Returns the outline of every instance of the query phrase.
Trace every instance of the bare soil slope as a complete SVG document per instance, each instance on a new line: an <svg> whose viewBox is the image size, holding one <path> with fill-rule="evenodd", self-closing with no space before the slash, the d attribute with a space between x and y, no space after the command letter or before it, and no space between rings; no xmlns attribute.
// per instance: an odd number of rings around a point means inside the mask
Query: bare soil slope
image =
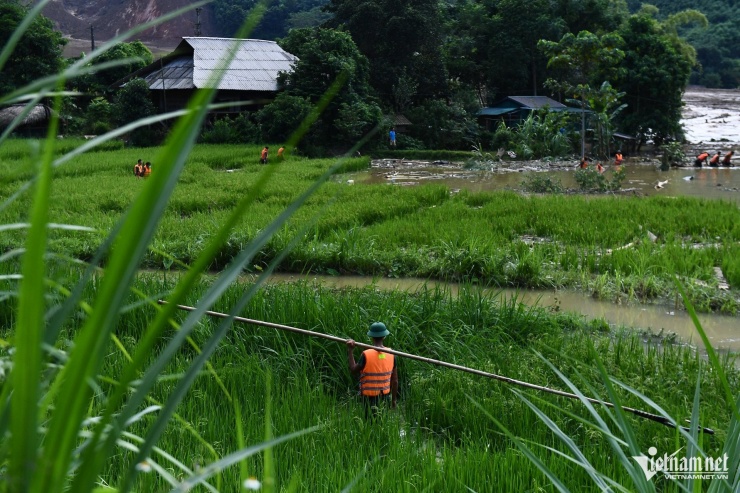
<svg viewBox="0 0 740 493"><path fill-rule="evenodd" d="M189 0L128 0L124 1L106 0L51 0L42 13L54 22L58 30L71 39L70 45L65 51L65 56L76 56L82 51L89 51L91 45L90 38L90 26L93 26L96 43L106 41L135 27L194 3ZM178 17L135 35L132 40L140 40L146 44L167 50L175 47L183 36L195 36L196 14L193 9ZM215 34L211 31L215 23L210 9L206 7L200 12L201 30L202 36L211 36Z"/></svg>

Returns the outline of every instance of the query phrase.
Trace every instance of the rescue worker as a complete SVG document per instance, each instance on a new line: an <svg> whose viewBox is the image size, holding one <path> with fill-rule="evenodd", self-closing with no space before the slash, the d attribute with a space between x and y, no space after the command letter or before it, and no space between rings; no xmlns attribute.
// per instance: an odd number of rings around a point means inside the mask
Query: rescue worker
<svg viewBox="0 0 740 493"><path fill-rule="evenodd" d="M371 412L373 417L376 416L381 405L387 402L389 395L391 400L390 406L393 410L397 406L398 381L396 361L394 355L371 349L364 350L359 361L355 362L353 350L355 346L355 341L350 339L346 341L349 371L354 374L360 372L360 394L364 402L366 418ZM380 322L372 323L366 335L372 339L373 347L384 348L383 341L390 333L384 324Z"/></svg>
<svg viewBox="0 0 740 493"><path fill-rule="evenodd" d="M141 177L144 171L144 166L142 162L142 159L139 159L137 163L135 164L134 169L134 175L137 177Z"/></svg>
<svg viewBox="0 0 740 493"><path fill-rule="evenodd" d="M588 168L588 157L586 157L584 156L580 162L579 165L580 169L584 169Z"/></svg>
<svg viewBox="0 0 740 493"><path fill-rule="evenodd" d="M285 148L282 146L278 149L277 156L279 160L283 160L284 158L284 154Z"/></svg>
<svg viewBox="0 0 740 493"><path fill-rule="evenodd" d="M151 164L150 162L146 162L146 163L143 170L143 177L147 177L150 176L151 172Z"/></svg>
<svg viewBox="0 0 740 493"><path fill-rule="evenodd" d="M620 167L623 161L623 158L622 151L620 150L618 150L615 155L615 166Z"/></svg>
<svg viewBox="0 0 740 493"><path fill-rule="evenodd" d="M599 173L603 173L604 172L604 168L603 165L599 162L597 162L596 168Z"/></svg>
<svg viewBox="0 0 740 493"><path fill-rule="evenodd" d="M731 150L726 154L722 160L722 165L727 167L731 166L732 155L733 156L735 151Z"/></svg>
<svg viewBox="0 0 740 493"><path fill-rule="evenodd" d="M702 164L706 164L707 161L709 157L709 155L707 152L703 152L697 156L694 165L696 167L702 167Z"/></svg>
<svg viewBox="0 0 740 493"><path fill-rule="evenodd" d="M716 151L718 152L714 155L713 155L709 162L709 166L715 167L719 166L721 155L720 151Z"/></svg>
<svg viewBox="0 0 740 493"><path fill-rule="evenodd" d="M261 164L267 164L268 160L268 152L269 148L270 147L266 146L262 149L261 153L261 157L260 160Z"/></svg>

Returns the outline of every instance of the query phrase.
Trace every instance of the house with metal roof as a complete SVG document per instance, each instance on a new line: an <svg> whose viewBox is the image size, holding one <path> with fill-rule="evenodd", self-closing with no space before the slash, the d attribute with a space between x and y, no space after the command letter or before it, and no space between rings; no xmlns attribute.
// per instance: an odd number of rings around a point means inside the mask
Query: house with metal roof
<svg viewBox="0 0 740 493"><path fill-rule="evenodd" d="M148 84L156 106L162 111L172 111L185 107L193 92L201 88L218 88L215 103L234 103L233 107L217 110L221 112L238 112L257 109L271 101L279 90L278 73L292 71L297 57L283 50L276 42L264 40L204 37L185 37L173 52L130 75L122 83L134 77L142 77Z"/></svg>
<svg viewBox="0 0 740 493"><path fill-rule="evenodd" d="M525 120L534 111L545 109L552 111L561 111L576 112L580 113L581 109L577 108L569 107L557 101L545 96L508 96L489 107L482 108L478 113L478 122L488 130L495 130L498 125L502 121L508 125L516 125Z"/></svg>

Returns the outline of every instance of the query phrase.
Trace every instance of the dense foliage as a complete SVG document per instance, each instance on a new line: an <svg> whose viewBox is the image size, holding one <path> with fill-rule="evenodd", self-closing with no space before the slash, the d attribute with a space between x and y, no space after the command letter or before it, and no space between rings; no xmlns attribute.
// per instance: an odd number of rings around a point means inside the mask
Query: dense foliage
<svg viewBox="0 0 740 493"><path fill-rule="evenodd" d="M61 33L54 30L52 22L47 18L40 16L35 18L27 30L23 35L0 72L0 94L4 95L22 87L37 79L58 73L64 65L64 60L62 56L62 47L67 43ZM26 15L29 10L22 4L14 0L1 0L0 5L0 47L5 47L13 33Z"/></svg>
<svg viewBox="0 0 740 493"><path fill-rule="evenodd" d="M708 27L698 24L683 26L679 30L696 50L700 65L693 69L691 75L691 83L714 87L737 88L740 84L740 32L737 27L737 21L740 17L740 3L734 0L651 0L649 3L659 8L658 19L664 19L673 14L688 9L696 9L704 14L709 21ZM629 9L634 12L638 10L643 2L639 0L628 0Z"/></svg>
<svg viewBox="0 0 740 493"><path fill-rule="evenodd" d="M598 155L609 156L614 146L612 135L616 130L636 135L642 143L651 139L658 144L682 136L679 122L683 90L692 71L711 54L708 44L697 51L679 35L705 28L708 19L699 11L670 9L665 13L648 4L638 7L622 0L536 0L524 3L511 0L437 2L433 0L417 0L400 4L384 0L275 1L260 11L254 0L218 0L212 5L225 35L231 35L251 12L263 12L250 36L260 38L279 38L284 49L300 57L295 73L282 75L283 92L269 105L243 122L251 129L243 133L224 120L204 140L214 142L234 142L238 135L250 140L282 141L315 108L335 82L342 88L331 94L325 111L304 136L303 147L309 155L344 151L371 129L382 129L366 148L386 149L385 136L399 113L412 121L398 142L400 149L443 149L468 150L474 145L495 145L494 138L479 127L476 120L479 109L511 95L547 95L561 102L590 110L581 127L581 145L567 146L562 152L584 152L586 135ZM79 77L67 85L88 95L64 107L68 133L97 133L118 124L99 100L91 112L87 107L99 96L113 104L116 90L111 84L152 60L150 51L139 42L117 44L98 59L102 62L121 58L128 63ZM734 65L729 63L706 77L726 80ZM727 62L734 46L730 43L712 56ZM53 57L29 55L32 65L46 66ZM59 33L41 30L39 35L54 45ZM18 4L5 0L3 9L21 12ZM18 22L18 14L5 24L9 27Z"/></svg>
<svg viewBox="0 0 740 493"><path fill-rule="evenodd" d="M272 128L279 125L280 131L271 131L266 137L276 140L284 140L291 129L295 129L300 117L327 95L331 96L318 119L304 139L303 146L313 148L350 147L382 120L381 112L372 95L369 83L370 71L366 57L359 52L352 38L346 32L323 28L313 29L293 29L280 43L285 50L296 55L299 59L291 73L281 75L280 81L286 89L274 104L295 108L294 114L285 121L280 121L269 104L263 111L259 119Z"/></svg>

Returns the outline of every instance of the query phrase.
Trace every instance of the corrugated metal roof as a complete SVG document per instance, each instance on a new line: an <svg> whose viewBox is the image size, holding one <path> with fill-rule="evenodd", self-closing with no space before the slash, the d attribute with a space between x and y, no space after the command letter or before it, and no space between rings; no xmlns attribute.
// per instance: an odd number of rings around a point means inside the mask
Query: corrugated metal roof
<svg viewBox="0 0 740 493"><path fill-rule="evenodd" d="M395 115L394 116L394 124L400 126L405 126L410 125L412 124L405 115L401 114L397 114Z"/></svg>
<svg viewBox="0 0 740 493"><path fill-rule="evenodd" d="M546 107L553 109L563 109L567 107L565 105L545 96L509 96L508 99L512 100L529 109L538 109Z"/></svg>
<svg viewBox="0 0 740 493"><path fill-rule="evenodd" d="M512 112L517 111L519 108L501 107L484 107L478 112L478 116L498 116Z"/></svg>
<svg viewBox="0 0 740 493"><path fill-rule="evenodd" d="M262 91L278 91L277 77L279 72L290 72L298 58L285 51L273 41L245 39L198 37L185 37L174 52L184 54L168 61L161 67L145 77L151 90L188 89L212 87L211 83L221 71L225 71L218 85L219 90ZM226 63L231 54L232 50L236 50L230 63Z"/></svg>
<svg viewBox="0 0 740 493"><path fill-rule="evenodd" d="M144 79L149 85L149 89L156 90L187 89L194 89L193 76L194 63L192 58L188 56L182 56L169 61L160 69L156 70L145 77Z"/></svg>

